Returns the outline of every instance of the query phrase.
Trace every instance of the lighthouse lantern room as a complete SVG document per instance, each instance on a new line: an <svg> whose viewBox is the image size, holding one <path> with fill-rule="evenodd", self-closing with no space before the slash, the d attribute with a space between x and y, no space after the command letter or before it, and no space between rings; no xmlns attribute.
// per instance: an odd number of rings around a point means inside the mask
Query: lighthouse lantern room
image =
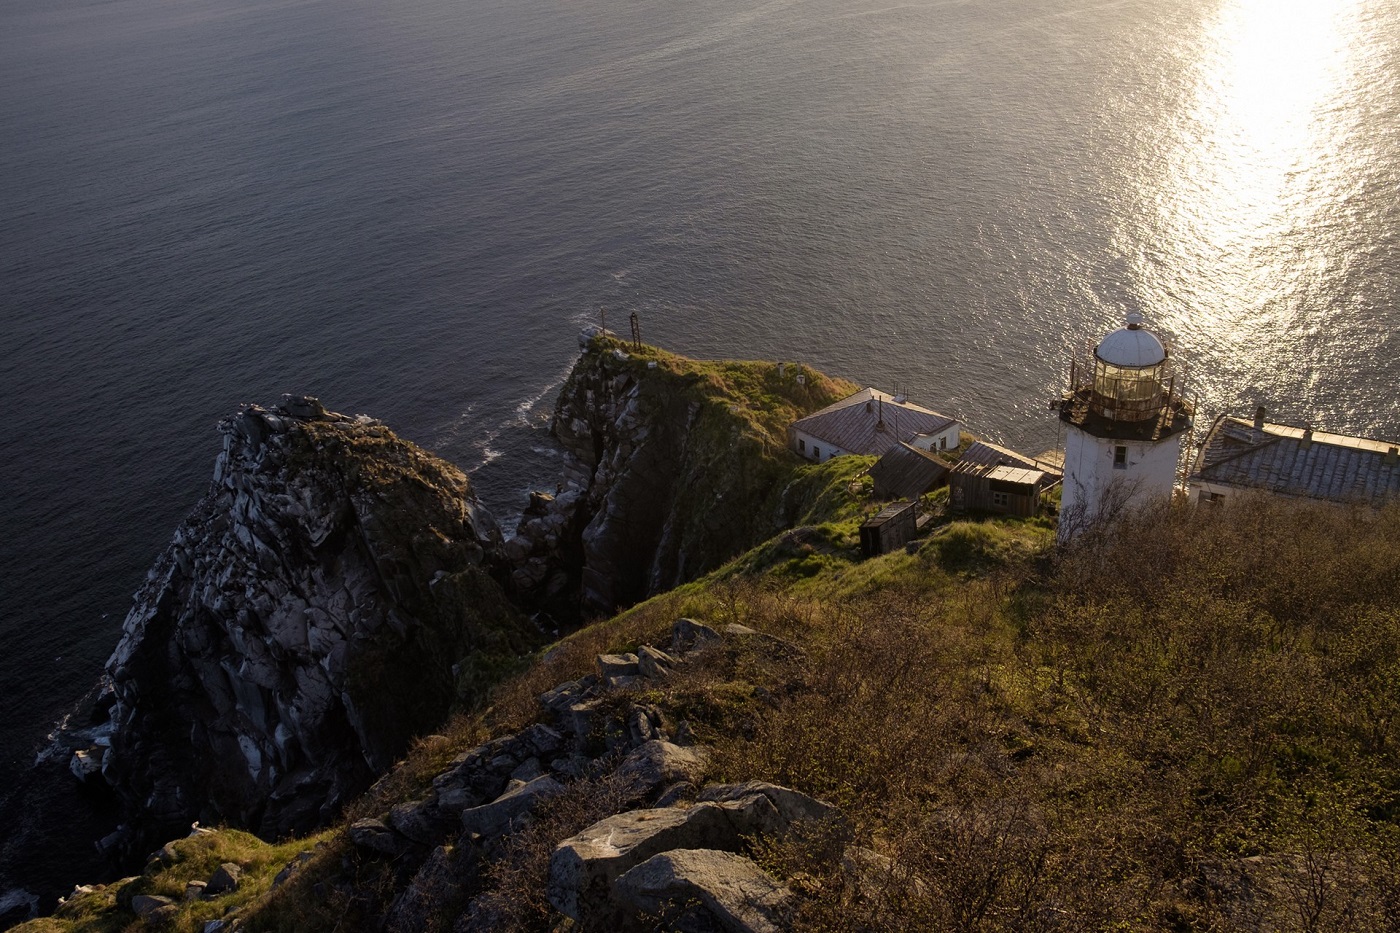
<svg viewBox="0 0 1400 933"><path fill-rule="evenodd" d="M1143 315L1134 312L1127 315L1126 326L1106 336L1094 350L1091 359L1071 362L1069 389L1058 402L1059 415L1065 427L1064 475L1059 536L1062 541L1124 508L1156 499L1169 499L1176 483L1182 436L1191 427L1192 407L1184 398L1184 386L1173 369L1170 351L1154 333L1143 327Z"/></svg>

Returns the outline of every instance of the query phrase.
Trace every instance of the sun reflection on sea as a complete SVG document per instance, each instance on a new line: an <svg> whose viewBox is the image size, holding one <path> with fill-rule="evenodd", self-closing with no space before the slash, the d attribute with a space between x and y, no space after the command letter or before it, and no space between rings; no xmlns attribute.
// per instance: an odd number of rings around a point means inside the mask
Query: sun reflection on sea
<svg viewBox="0 0 1400 933"><path fill-rule="evenodd" d="M1200 386L1208 395L1247 388L1268 394L1279 368L1287 363L1308 366L1308 354L1333 352L1323 339L1331 312L1320 284L1346 264L1347 256L1326 233L1344 211L1351 184L1349 168L1362 155L1346 101L1353 88L1357 43L1352 41L1367 0L1223 0L1210 21L1196 55L1193 91L1141 195L1159 235L1154 255L1139 257L1137 273L1155 294L1167 323L1189 343L1210 334L1210 345L1201 352L1227 354L1236 372L1221 372L1222 360L1201 360L1222 378L1217 386Z"/></svg>

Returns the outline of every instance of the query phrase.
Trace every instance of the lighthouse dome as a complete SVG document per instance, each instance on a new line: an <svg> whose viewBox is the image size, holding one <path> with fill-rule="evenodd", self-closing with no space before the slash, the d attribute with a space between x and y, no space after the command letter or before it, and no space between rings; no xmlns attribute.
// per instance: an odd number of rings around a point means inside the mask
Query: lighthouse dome
<svg viewBox="0 0 1400 933"><path fill-rule="evenodd" d="M1127 315L1127 326L1104 337L1094 352L1099 360L1110 365L1125 368L1140 368L1158 365L1166 359L1167 353L1161 341L1151 332L1142 327L1144 317L1139 313L1133 312Z"/></svg>

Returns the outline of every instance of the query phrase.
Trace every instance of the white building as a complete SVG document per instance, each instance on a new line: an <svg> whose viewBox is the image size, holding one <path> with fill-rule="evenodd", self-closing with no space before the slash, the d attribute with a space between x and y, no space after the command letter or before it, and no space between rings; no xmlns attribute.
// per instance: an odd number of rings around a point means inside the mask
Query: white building
<svg viewBox="0 0 1400 933"><path fill-rule="evenodd" d="M903 441L923 451L949 450L958 447L960 424L954 419L868 387L848 397L795 422L789 427L789 444L795 452L807 459L820 462L845 454L866 454L880 456Z"/></svg>
<svg viewBox="0 0 1400 933"><path fill-rule="evenodd" d="M1124 508L1156 499L1169 499L1176 485L1183 433L1191 427L1192 411L1174 377L1167 347L1150 331L1144 328L1142 314L1129 313L1125 327L1106 336L1097 346L1090 361L1072 364L1069 390L1057 405L1065 428L1064 471L1059 538L1065 541L1093 522L1109 517Z"/></svg>

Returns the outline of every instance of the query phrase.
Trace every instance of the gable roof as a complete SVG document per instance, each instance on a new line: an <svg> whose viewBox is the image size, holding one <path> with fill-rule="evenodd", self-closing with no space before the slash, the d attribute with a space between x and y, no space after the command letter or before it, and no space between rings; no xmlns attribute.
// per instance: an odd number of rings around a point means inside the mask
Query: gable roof
<svg viewBox="0 0 1400 933"><path fill-rule="evenodd" d="M982 441L977 441L961 454L957 463L953 469L953 473L962 476L984 476L1018 482L1030 483L1036 480L1028 474L1043 474L1044 479L1051 484L1062 479L1061 473L1049 464L997 445ZM1020 471L1020 478L1011 479L1011 471Z"/></svg>
<svg viewBox="0 0 1400 933"><path fill-rule="evenodd" d="M1237 417L1220 418L1206 439L1190 480L1253 489L1289 496L1379 506L1387 500L1400 497L1400 455L1391 455L1397 444L1265 422L1257 429L1253 423Z"/></svg>
<svg viewBox="0 0 1400 933"><path fill-rule="evenodd" d="M870 386L848 397L794 422L792 428L849 453L882 455L901 442L906 442L920 435L938 433L958 423L954 419L914 404L896 401L894 397Z"/></svg>
<svg viewBox="0 0 1400 933"><path fill-rule="evenodd" d="M935 455L918 449L906 443L900 442L888 450L868 471L874 482L874 491L877 496L907 499L915 498L935 488L948 475L949 467Z"/></svg>

